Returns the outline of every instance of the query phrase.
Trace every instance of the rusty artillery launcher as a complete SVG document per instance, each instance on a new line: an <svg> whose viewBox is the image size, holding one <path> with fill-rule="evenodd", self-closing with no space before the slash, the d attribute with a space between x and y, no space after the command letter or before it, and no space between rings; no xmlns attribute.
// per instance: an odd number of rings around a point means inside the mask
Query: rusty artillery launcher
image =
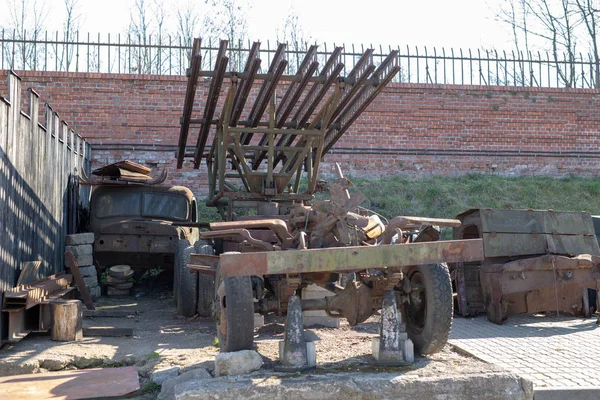
<svg viewBox="0 0 600 400"><path fill-rule="evenodd" d="M221 42L213 71L201 71L200 39L194 41L177 156L178 168L188 157L198 169L205 158L209 185L208 205L216 207L226 221L210 223L210 231L201 234L206 243L215 242L218 253L190 254L182 262L193 274L180 274L179 290L196 286L198 294L198 309L208 310L213 301L221 351L233 351L252 348L254 334L253 313L287 315L286 338L281 348L281 368L300 369L307 366L307 347L302 338L302 310L322 310L332 317L346 318L353 326L382 310L382 335L374 346L374 355L379 362L387 364L411 363L413 342L417 352L427 354L441 350L448 338L452 319L452 290L446 262L475 261L483 257L482 239L439 241L439 226L457 227L461 221L414 217L395 217L389 221L360 207L365 197L359 193L349 196L351 182L344 178L338 165L338 180L329 187L330 200L314 200L322 158L399 71L396 52L390 53L376 69L373 60L373 50L367 50L347 75L343 77L342 48L335 48L320 71L316 46L311 46L295 74L283 75L287 67L285 44L279 45L266 72L261 73L259 42L252 46L243 72L227 72L226 40ZM209 78L207 97L200 115L193 114L199 77ZM330 291L332 295L319 299L300 299L298 295L308 284L316 284ZM186 149L190 128L198 125L198 134L193 152ZM240 214L240 209L253 209L252 215ZM300 179L307 181L304 190Z"/></svg>

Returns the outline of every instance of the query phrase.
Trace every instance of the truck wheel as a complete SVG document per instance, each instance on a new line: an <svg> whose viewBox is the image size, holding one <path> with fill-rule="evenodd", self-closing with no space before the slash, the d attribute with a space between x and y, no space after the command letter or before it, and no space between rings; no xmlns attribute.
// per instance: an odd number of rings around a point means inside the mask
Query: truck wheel
<svg viewBox="0 0 600 400"><path fill-rule="evenodd" d="M215 301L214 305L217 328L218 339L221 352L229 352L243 350L248 350L252 348L254 336L254 317L252 284L251 277L234 277L220 278L218 268L215 280Z"/></svg>
<svg viewBox="0 0 600 400"><path fill-rule="evenodd" d="M198 295L198 272L190 273L189 269L185 266L190 262L190 257L194 250L194 246L189 246L184 248L181 254L180 261L181 265L179 273L179 279L177 303L177 311L179 315L190 317L196 314Z"/></svg>
<svg viewBox="0 0 600 400"><path fill-rule="evenodd" d="M211 317L213 310L213 302L215 295L215 281L214 277L206 274L198 273L198 289L197 312L200 317ZM214 251L213 247L207 241L201 240L194 244L196 254L214 255Z"/></svg>
<svg viewBox="0 0 600 400"><path fill-rule="evenodd" d="M407 275L412 287L419 287L418 291L412 293L410 302L404 304L408 336L414 343L415 351L421 354L432 354L441 350L447 342L451 328L453 313L453 302L451 282L448 267L445 263L417 266L408 270Z"/></svg>
<svg viewBox="0 0 600 400"><path fill-rule="evenodd" d="M175 307L178 303L180 275L181 267L182 269L183 250L190 245L189 240L183 239L177 242L175 249L174 255L173 278L173 296Z"/></svg>

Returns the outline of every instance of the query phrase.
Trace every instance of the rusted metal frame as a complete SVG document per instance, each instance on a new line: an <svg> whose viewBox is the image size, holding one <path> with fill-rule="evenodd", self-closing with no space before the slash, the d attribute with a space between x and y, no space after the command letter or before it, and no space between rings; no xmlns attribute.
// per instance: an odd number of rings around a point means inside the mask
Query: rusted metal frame
<svg viewBox="0 0 600 400"><path fill-rule="evenodd" d="M225 56L228 43L226 40L221 40L219 49L215 66L215 70L216 74L211 81L207 98L207 103L205 106L203 118L206 121L201 126L194 155L194 168L199 168L208 137L212 120L217 104L219 98L220 92L229 58Z"/></svg>
<svg viewBox="0 0 600 400"><path fill-rule="evenodd" d="M193 109L194 102L201 65L201 39L195 38L193 42L188 81L185 98L179 140L177 158L177 167L178 169L182 168L185 155L185 151Z"/></svg>
<svg viewBox="0 0 600 400"><path fill-rule="evenodd" d="M242 192L235 192L229 191L222 193L217 193L217 195L214 203L209 203L212 205L217 204L217 200L224 198L223 203L231 199L236 200L249 200L264 201L265 197L262 193ZM272 201L288 201L292 202L305 201L311 200L313 196L307 194L283 193L270 196Z"/></svg>
<svg viewBox="0 0 600 400"><path fill-rule="evenodd" d="M191 254L190 259L190 264L197 265L205 265L216 269L218 265L220 257L216 255L196 254Z"/></svg>
<svg viewBox="0 0 600 400"><path fill-rule="evenodd" d="M248 77L242 80L241 84L239 84L235 99L232 113L229 124L231 126L236 126L238 122L243 110L249 94L251 90L257 73L260 67L261 61L260 59L256 59L252 61L250 68L248 72Z"/></svg>
<svg viewBox="0 0 600 400"><path fill-rule="evenodd" d="M334 105L337 105L341 95L341 91L339 86L336 86L333 95L330 100L332 101L325 104L323 115L323 120L324 122L321 127L321 134L318 138L317 146L314 155L314 160L311 174L313 178L309 180L308 194L313 194L316 189L317 180L319 172L320 164L322 157L327 126L328 126L332 118L332 116L335 111Z"/></svg>
<svg viewBox="0 0 600 400"><path fill-rule="evenodd" d="M232 153L231 159L233 164L239 175L239 177L242 181L247 191L251 191L251 190L247 177L251 175L252 171L249 167L246 160L245 153L240 144L240 133L231 132L233 133L226 135L230 137L231 142L228 146L228 150Z"/></svg>
<svg viewBox="0 0 600 400"><path fill-rule="evenodd" d="M298 82L303 79L297 75L288 75L282 74L281 78L286 81L293 82ZM243 78L247 75L242 72L226 72L223 78L230 78L234 77ZM200 71L199 77L211 78L215 76L215 71ZM272 75L268 73L259 73L256 75L256 79L261 80L266 80L271 79ZM323 78L318 76L314 76L309 78L309 82L323 82L326 80Z"/></svg>
<svg viewBox="0 0 600 400"><path fill-rule="evenodd" d="M353 100L351 100L350 105L343 111L335 122L341 124L338 130L332 128L327 131L325 138L325 144L322 155L326 154L352 124L393 78L401 68L397 64L397 51L392 51L386 59L374 73L375 77L380 81L376 86L365 86Z"/></svg>
<svg viewBox="0 0 600 400"><path fill-rule="evenodd" d="M309 49L296 75L299 79L299 81L295 80L291 83L277 109L275 125L276 128L281 128L284 124L307 84L319 65L317 61L310 61L315 59L317 46L313 44ZM267 152L263 152L258 155L253 164L253 169L257 169L262 161L267 156ZM268 138L265 134L260 140L259 145L264 145Z"/></svg>
<svg viewBox="0 0 600 400"><path fill-rule="evenodd" d="M240 228L238 229L232 229L220 231L215 231L201 232L201 238L206 239L226 238L234 236L238 236L242 238L246 241L254 246L264 249L266 251L272 251L275 247L270 243L266 242L253 238L250 233L247 229Z"/></svg>
<svg viewBox="0 0 600 400"><path fill-rule="evenodd" d="M341 96L341 99L334 112L331 119L335 120L355 94L364 84L369 76L375 71L375 66L373 63L373 49L367 49L353 68L343 82L343 86L344 90Z"/></svg>
<svg viewBox="0 0 600 400"><path fill-rule="evenodd" d="M285 103L281 102L276 113L275 128L282 128L289 114L308 83L308 79L316 70L318 66L318 62L314 61L309 67L306 74L304 75L304 79L297 85L295 85L295 92L287 99L290 99L287 107L280 113L281 106ZM253 169L257 169L262 161L267 156L267 152L262 152L255 160L253 164ZM265 140L268 140L268 137L263 136L258 144L263 145ZM277 143L278 147L283 144L283 136ZM286 93L287 96L292 89L291 86ZM283 135L291 134L291 132L285 131ZM268 161L272 160L274 159L272 158Z"/></svg>
<svg viewBox="0 0 600 400"><path fill-rule="evenodd" d="M225 182L225 174L227 157L227 153L229 136L228 131L229 127L227 124L230 119L233 103L234 96L237 88L237 80L232 80L223 109L220 129L217 129L217 134L215 138L217 142L217 153L218 191L223 194L225 190L224 184Z"/></svg>
<svg viewBox="0 0 600 400"><path fill-rule="evenodd" d="M315 82L298 108L292 120L296 122L298 128L299 127L303 126L327 91L329 87L342 71L344 65L340 62L342 47L336 47L323 68L319 76L320 77L325 78L325 82Z"/></svg>
<svg viewBox="0 0 600 400"><path fill-rule="evenodd" d="M4 292L3 301L3 306L21 306L27 309L39 304L55 293L68 287L73 278L71 274L59 273L37 281L10 289Z"/></svg>
<svg viewBox="0 0 600 400"><path fill-rule="evenodd" d="M304 145L302 147L298 146L297 149L300 151L290 157L286 157L286 161L281 169L284 173L288 173L291 175L296 172L300 169L300 171L305 158L308 153L312 148L313 138L309 137L308 139L304 141Z"/></svg>
<svg viewBox="0 0 600 400"><path fill-rule="evenodd" d="M233 276L257 276L322 272L350 272L378 268L423 265L442 262L476 261L484 259L482 239L459 240L392 245L370 246L356 246L341 248L314 249L230 254L221 255L219 270L220 276L224 277Z"/></svg>
<svg viewBox="0 0 600 400"><path fill-rule="evenodd" d="M331 120L331 116L335 109L333 105L337 105L341 95L341 88L339 84L334 87L334 92L325 103L313 121L309 125L308 129L314 129L320 122L319 139L317 144L322 150L323 140L327 129ZM321 149L313 155L317 172L313 174L314 180L314 184L316 187L316 175L318 175L318 170L320 163L320 159ZM300 140L296 146L302 146L305 144ZM309 187L311 182L309 178Z"/></svg>
<svg viewBox="0 0 600 400"><path fill-rule="evenodd" d="M240 104L240 98L244 89L244 82L248 79L254 79L253 77L256 73L252 74L251 72L254 62L259 59L260 42L253 42L251 49L248 53L248 57L244 67L244 71L240 74L236 73L237 78L242 82L238 87L234 100L234 107L232 115L233 117L236 113L236 109ZM229 124L232 126L235 126L234 122ZM245 102L244 100L242 107Z"/></svg>
<svg viewBox="0 0 600 400"><path fill-rule="evenodd" d="M304 103L301 105L297 116L300 115L300 111L304 108L307 101L312 101L304 113L297 122L298 127L304 126L304 124L308 121L314 110L325 95L343 68L343 64L337 64L325 84L315 83L311 89L315 94L317 86L321 86L321 90L316 95L308 94L305 99ZM295 138L284 134L280 139L278 144L285 146L291 146ZM285 158L285 154L280 152L274 162L275 168L279 162ZM310 99L313 95L315 99ZM296 120L296 115L293 120Z"/></svg>
<svg viewBox="0 0 600 400"><path fill-rule="evenodd" d="M299 90L299 85L306 80L307 74L310 78L314 73L309 73L316 61L317 51L317 45L312 45L307 52L295 76L295 80L292 80L277 109L276 113L278 117L284 115L286 110L293 106L297 100L292 99ZM280 119L278 119L276 124L279 128ZM285 114L284 122L287 117ZM308 81L303 84L306 85Z"/></svg>
<svg viewBox="0 0 600 400"><path fill-rule="evenodd" d="M251 127L255 127L259 125L261 117L264 113L269 102L287 66L288 62L284 58L286 45L281 43L275 53L266 77L264 78L263 83L252 108L246 126ZM250 143L253 134L250 131L242 135L241 141L243 145Z"/></svg>

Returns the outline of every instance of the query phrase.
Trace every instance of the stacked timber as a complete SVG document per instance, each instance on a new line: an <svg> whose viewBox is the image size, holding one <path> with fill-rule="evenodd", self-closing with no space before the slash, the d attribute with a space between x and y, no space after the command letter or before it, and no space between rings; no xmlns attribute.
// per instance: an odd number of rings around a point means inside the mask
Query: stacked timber
<svg viewBox="0 0 600 400"><path fill-rule="evenodd" d="M124 297L128 296L133 285L133 274L134 272L129 265L117 265L109 268L109 274L107 278L107 286L108 284L107 293L108 297Z"/></svg>
<svg viewBox="0 0 600 400"><path fill-rule="evenodd" d="M66 237L66 244L65 251L70 251L73 255L83 279L83 281L92 299L95 300L101 296L101 289L99 284L97 271L93 261L93 250L94 234L90 232L91 233L83 233L68 235ZM69 265L66 265L67 272L71 273Z"/></svg>

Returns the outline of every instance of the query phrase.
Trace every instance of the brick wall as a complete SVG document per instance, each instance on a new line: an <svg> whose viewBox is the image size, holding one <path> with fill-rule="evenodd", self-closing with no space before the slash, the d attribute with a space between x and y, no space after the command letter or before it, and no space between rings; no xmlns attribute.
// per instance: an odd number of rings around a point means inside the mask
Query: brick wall
<svg viewBox="0 0 600 400"><path fill-rule="evenodd" d="M600 142L600 99L595 90L410 84L390 84L326 157L322 170L323 175L331 174L333 162L340 162L349 177L379 177L393 175L420 177L434 174L457 175L472 173L492 173L510 176L534 174L556 176L568 175L595 176L600 173L600 154L597 149ZM179 171L174 169L175 147L177 142L186 82L184 77L80 73L20 72L24 88L31 87L83 136L93 145L93 166L128 158L148 165L168 168L171 182L187 185L200 195L206 191L205 169L193 170L188 163ZM200 85L196 98L199 103L205 100L208 83ZM0 78L0 96L6 93L6 70Z"/></svg>

